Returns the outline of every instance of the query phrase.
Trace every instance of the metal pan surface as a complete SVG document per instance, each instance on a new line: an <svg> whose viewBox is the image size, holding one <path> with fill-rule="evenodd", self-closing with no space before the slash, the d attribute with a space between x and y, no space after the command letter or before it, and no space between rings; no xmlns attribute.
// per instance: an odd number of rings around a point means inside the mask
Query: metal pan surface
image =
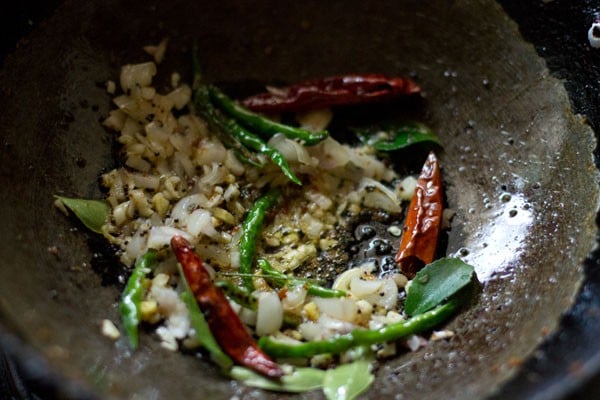
<svg viewBox="0 0 600 400"><path fill-rule="evenodd" d="M280 395L247 388L225 378L209 363L186 355L165 352L151 336L144 337L140 351L130 355L102 336L98 324L104 317L117 321L118 285L106 284L107 274L93 270L89 265L94 256L87 234L73 230L73 225L52 207L53 194L99 198L98 173L114 165L111 135L98 122L112 106L102 83L117 76L121 64L147 60L141 46L171 38L163 71L177 71L187 78L190 45L197 40L206 75L215 81L291 81L352 71L412 74L426 90L423 119L439 134L444 145L442 156L448 202L456 212L448 242L448 253L457 253L476 266L483 287L479 300L449 324L457 336L386 362L377 371L377 380L365 395L369 398L486 398L500 390L519 396L503 386L511 379L526 387L533 384L522 374L522 364L559 325L561 315L571 307L584 279L583 262L597 241L598 178L593 159L595 136L583 117L573 114L564 83L553 76L532 45L523 39L517 25L496 2L479 0L431 4L415 1L380 3L351 2L299 3L221 1L218 5L186 2L133 1L125 5L113 0L100 3L65 2L6 60L0 75L0 134L2 138L0 216L3 226L0 247L0 313L3 345L13 353L28 374L55 387L58 397L75 398L276 398ZM321 398L315 391L306 398Z"/></svg>

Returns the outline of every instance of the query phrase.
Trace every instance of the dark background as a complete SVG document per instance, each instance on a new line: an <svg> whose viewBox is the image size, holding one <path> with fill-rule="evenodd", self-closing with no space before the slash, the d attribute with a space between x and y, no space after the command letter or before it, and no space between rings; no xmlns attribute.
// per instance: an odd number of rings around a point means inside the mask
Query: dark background
<svg viewBox="0 0 600 400"><path fill-rule="evenodd" d="M600 359L594 359L596 353L600 354L600 349L588 347L590 343L597 343L600 335L600 250L596 250L585 262L586 279L574 307L562 317L560 330L551 335L541 347L525 364L521 373L504 387L494 399L539 398L600 399ZM594 20L599 17L600 3L592 0L498 0L510 16L519 24L520 30L525 39L533 43L539 55L544 57L552 74L563 80L571 99L574 111L585 115L597 136L600 131L600 49L592 49L587 40L587 31ZM61 1L55 0L36 1L28 0L13 3L0 12L0 68L6 55L23 43L19 41L53 12ZM5 357L0 348L0 400L11 399L47 399L54 398L51 389L19 377L16 365ZM596 148L595 155L596 165L600 167L600 152ZM567 383L560 377L569 376ZM560 378L563 385L555 385Z"/></svg>

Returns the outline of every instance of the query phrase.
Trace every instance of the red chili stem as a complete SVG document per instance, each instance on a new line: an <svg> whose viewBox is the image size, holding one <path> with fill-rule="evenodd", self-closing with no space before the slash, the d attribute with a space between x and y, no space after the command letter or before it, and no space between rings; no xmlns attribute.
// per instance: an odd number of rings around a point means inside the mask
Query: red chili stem
<svg viewBox="0 0 600 400"><path fill-rule="evenodd" d="M283 376L283 372L279 366L264 353L260 349L239 318L220 289L214 285L208 272L205 268L202 261L194 251L189 242L182 237L176 235L171 240L171 245L178 260L181 265L187 281L198 302L210 329L223 351L231 357L237 364L245 366L271 378L277 378Z"/></svg>
<svg viewBox="0 0 600 400"><path fill-rule="evenodd" d="M423 266L432 262L435 256L441 228L443 208L443 193L441 175L438 161L434 153L430 152L421 172L409 207L399 249L395 259L402 273L411 279Z"/></svg>
<svg viewBox="0 0 600 400"><path fill-rule="evenodd" d="M321 79L301 82L287 87L277 88L271 88L268 92L255 95L244 100L241 105L254 111L272 113L305 111L333 106L348 105L386 101L396 97L412 95L420 92L420 87L414 82L408 78L402 77L390 77L380 74L359 74L355 75L335 76Z"/></svg>

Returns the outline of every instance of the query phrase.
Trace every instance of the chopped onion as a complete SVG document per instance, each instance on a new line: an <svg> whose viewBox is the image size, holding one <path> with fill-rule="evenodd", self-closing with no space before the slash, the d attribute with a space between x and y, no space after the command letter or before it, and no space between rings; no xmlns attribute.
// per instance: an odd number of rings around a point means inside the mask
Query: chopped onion
<svg viewBox="0 0 600 400"><path fill-rule="evenodd" d="M196 250L203 260L211 260L211 262L216 264L220 266L226 267L230 266L231 262L230 256L231 250L221 245L203 244L199 244L196 246Z"/></svg>
<svg viewBox="0 0 600 400"><path fill-rule="evenodd" d="M325 314L320 316L316 322L306 322L299 325L298 330L303 337L308 340L324 340L340 334L344 334L350 332L357 326L349 322L338 320Z"/></svg>
<svg viewBox="0 0 600 400"><path fill-rule="evenodd" d="M172 91L167 95L173 102L176 109L180 110L190 101L192 92L190 87L184 84Z"/></svg>
<svg viewBox="0 0 600 400"><path fill-rule="evenodd" d="M380 289L376 292L368 295L363 299L374 305L382 307L388 310L393 309L396 305L398 298L398 287L393 279L383 279L383 284Z"/></svg>
<svg viewBox="0 0 600 400"><path fill-rule="evenodd" d="M109 117L105 119L103 123L105 126L114 130L120 131L123 127L125 123L127 116L124 112L119 109L113 110L109 112Z"/></svg>
<svg viewBox="0 0 600 400"><path fill-rule="evenodd" d="M332 138L328 137L317 145L309 147L310 154L318 159L320 168L322 169L329 170L347 165L351 159L351 155L348 147L343 145Z"/></svg>
<svg viewBox="0 0 600 400"><path fill-rule="evenodd" d="M328 126L334 116L330 108L324 108L326 109L313 110L306 112L297 114L296 118L302 128L306 129L312 132L316 132L324 130Z"/></svg>
<svg viewBox="0 0 600 400"><path fill-rule="evenodd" d="M143 252L146 244L146 238L144 234L143 236L139 230L135 235L131 237L129 241L125 247L125 250L122 256L122 260L128 262L126 263L132 262L138 258Z"/></svg>
<svg viewBox="0 0 600 400"><path fill-rule="evenodd" d="M332 286L333 289L345 291L350 293L350 283L353 278L358 277L365 276L369 276L370 272L375 269L375 264L371 261L363 263L360 267L351 268L351 269L345 271L336 278Z"/></svg>
<svg viewBox="0 0 600 400"><path fill-rule="evenodd" d="M399 198L409 201L412 199L417 183L417 179L412 176L408 176L402 180L400 184L396 189Z"/></svg>
<svg viewBox="0 0 600 400"><path fill-rule="evenodd" d="M274 333L280 329L283 321L283 309L278 294L272 291L270 292L260 292L258 295L257 304L256 333L260 336L262 336Z"/></svg>
<svg viewBox="0 0 600 400"><path fill-rule="evenodd" d="M153 56L157 64L161 63L164 57L167 47L168 42L168 38L165 38L161 40L161 42L157 45L148 45L143 47L144 51L146 51L149 55Z"/></svg>
<svg viewBox="0 0 600 400"><path fill-rule="evenodd" d="M121 70L120 79L120 83L123 90L126 91L135 87L138 85L143 87L148 86L152 83L152 77L158 72L154 62L143 63L123 66Z"/></svg>
<svg viewBox="0 0 600 400"><path fill-rule="evenodd" d="M300 163L306 165L310 165L314 164L312 159L304 146L296 141L289 139L279 132L271 137L268 144L278 150L288 162L295 163Z"/></svg>
<svg viewBox="0 0 600 400"><path fill-rule="evenodd" d="M350 282L350 292L355 296L359 298L364 298L368 296L378 292L382 287L384 283L382 280L376 279L365 279L361 277L353 277Z"/></svg>
<svg viewBox="0 0 600 400"><path fill-rule="evenodd" d="M326 314L336 319L348 322L354 322L356 319L357 309L356 302L350 298L325 298L315 297L313 300L321 312Z"/></svg>
<svg viewBox="0 0 600 400"><path fill-rule="evenodd" d="M193 240L190 234L182 230L171 227L165 226L158 227L152 227L149 232L147 246L150 249L159 249L170 246L170 242L172 237L176 235L183 236L186 240L191 241Z"/></svg>
<svg viewBox="0 0 600 400"><path fill-rule="evenodd" d="M180 339L186 336L190 328L190 325L187 308L176 291L169 287L154 285L152 285L150 293L151 298L153 298L157 301L160 314L167 317L165 326L166 326L175 338Z"/></svg>
<svg viewBox="0 0 600 400"><path fill-rule="evenodd" d="M318 239L321 235L321 234L324 229L324 224L320 221L310 215L311 214L305 213L300 219L300 227L302 231L308 238L313 239Z"/></svg>
<svg viewBox="0 0 600 400"><path fill-rule="evenodd" d="M284 311L295 312L300 312L302 308L306 298L307 292L303 285L299 285L287 291L285 297L281 300Z"/></svg>
<svg viewBox="0 0 600 400"><path fill-rule="evenodd" d="M256 324L257 316L257 312L243 307L240 313L239 312L240 320L245 324L251 326L255 326Z"/></svg>
<svg viewBox="0 0 600 400"><path fill-rule="evenodd" d="M212 216L210 212L206 210L202 209L196 209L191 213L187 219L187 225L186 230L191 234L196 237L202 234L206 235L210 237L215 237L219 234L215 229L212 223Z"/></svg>
<svg viewBox="0 0 600 400"><path fill-rule="evenodd" d="M152 142L163 144L167 142L172 132L167 131L163 125L158 122L154 121L145 125L144 129L146 133L147 138Z"/></svg>
<svg viewBox="0 0 600 400"><path fill-rule="evenodd" d="M138 121L145 121L146 117L154 112L154 108L150 102L142 99L136 99L126 95L122 95L117 97L112 100L118 108L126 114L131 117Z"/></svg>
<svg viewBox="0 0 600 400"><path fill-rule="evenodd" d="M371 178L363 177L360 182L359 187L363 193L364 203L366 206L376 208L381 208L387 211L395 213L400 213L402 210L399 199L393 191L381 183Z"/></svg>
<svg viewBox="0 0 600 400"><path fill-rule="evenodd" d="M427 345L427 341L422 337L414 334L408 337L405 342L406 346L413 352L417 351L419 348L424 347Z"/></svg>

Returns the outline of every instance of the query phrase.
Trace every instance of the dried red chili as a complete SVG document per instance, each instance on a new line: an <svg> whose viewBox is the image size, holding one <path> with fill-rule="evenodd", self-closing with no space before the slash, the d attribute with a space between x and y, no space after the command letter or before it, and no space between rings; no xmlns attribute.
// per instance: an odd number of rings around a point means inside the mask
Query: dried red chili
<svg viewBox="0 0 600 400"><path fill-rule="evenodd" d="M409 207L399 249L395 259L402 273L411 279L425 265L433 261L437 248L441 227L443 208L443 193L440 169L438 161L434 153L430 152L421 172Z"/></svg>
<svg viewBox="0 0 600 400"><path fill-rule="evenodd" d="M181 236L174 236L171 240L171 245L178 260L181 265L187 281L198 302L210 329L223 351L227 354L237 363L252 369L264 375L274 378L280 377L284 374L279 366L264 353L260 349L230 305L222 291L214 285L208 272L205 268L202 261L194 251L189 242Z"/></svg>
<svg viewBox="0 0 600 400"><path fill-rule="evenodd" d="M410 79L403 77L394 77L390 78L381 74L358 74L356 75L334 76L321 79L301 82L287 87L277 88L270 88L268 92L252 96L242 101L242 105L254 111L272 113L305 111L333 106L346 105L374 102L385 101L395 97L420 93L420 87Z"/></svg>

